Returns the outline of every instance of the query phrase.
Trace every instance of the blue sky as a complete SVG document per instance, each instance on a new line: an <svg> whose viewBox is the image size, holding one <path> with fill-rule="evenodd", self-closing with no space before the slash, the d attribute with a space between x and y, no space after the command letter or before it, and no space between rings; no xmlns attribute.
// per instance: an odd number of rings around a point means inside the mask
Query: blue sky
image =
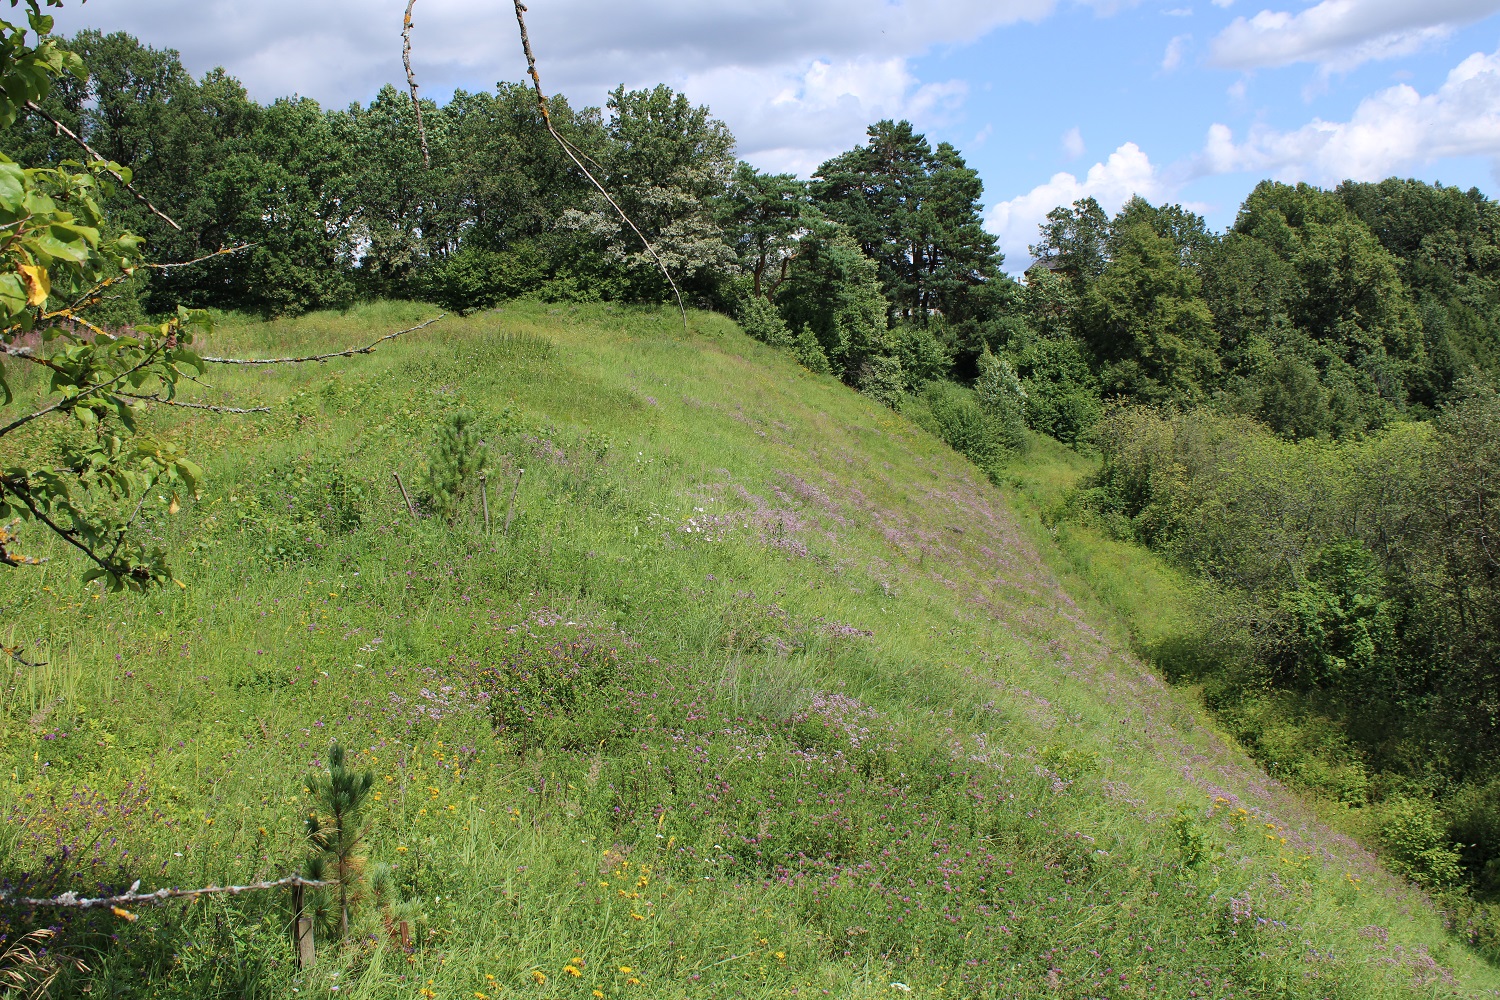
<svg viewBox="0 0 1500 1000"><path fill-rule="evenodd" d="M1193 206L1219 228L1231 222L1240 199L1264 176L1326 184L1399 174L1496 192L1500 142L1500 0L720 0L532 0L528 17L547 88L596 105L612 85L666 82L713 108L741 140L741 155L761 167L809 174L821 160L861 140L865 124L883 117L910 118L934 140L953 141L980 172L986 187L987 223L1001 238L1011 268L1023 266L1039 220L1054 205L1090 193L1112 209L1132 193ZM334 106L370 99L382 82L401 80L399 29L405 0L94 0L67 4L58 29L128 30L155 46L177 48L195 73L222 64L262 100L296 92ZM481 89L523 73L511 9L504 1L416 0L416 68L426 95L441 99L456 86Z"/></svg>

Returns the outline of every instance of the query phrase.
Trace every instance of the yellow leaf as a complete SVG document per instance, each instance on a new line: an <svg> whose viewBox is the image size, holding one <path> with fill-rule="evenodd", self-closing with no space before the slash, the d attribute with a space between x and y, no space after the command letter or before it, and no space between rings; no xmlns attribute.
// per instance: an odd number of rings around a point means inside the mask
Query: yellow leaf
<svg viewBox="0 0 1500 1000"><path fill-rule="evenodd" d="M130 922L134 922L138 919L138 915L130 912L122 908L116 906L111 908L114 915Z"/></svg>
<svg viewBox="0 0 1500 1000"><path fill-rule="evenodd" d="M170 515L174 515L180 511L180 503L179 498L175 493L169 503L168 512Z"/></svg>
<svg viewBox="0 0 1500 1000"><path fill-rule="evenodd" d="M44 304L50 294L50 277L45 269L35 265L23 264L18 267L26 287L28 298L28 306L38 306Z"/></svg>

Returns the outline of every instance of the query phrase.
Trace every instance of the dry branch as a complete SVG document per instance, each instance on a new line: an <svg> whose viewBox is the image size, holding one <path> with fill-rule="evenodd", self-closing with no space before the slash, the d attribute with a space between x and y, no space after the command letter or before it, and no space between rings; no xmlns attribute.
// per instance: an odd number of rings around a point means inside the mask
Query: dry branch
<svg viewBox="0 0 1500 1000"><path fill-rule="evenodd" d="M197 889L162 889L145 893L135 891L138 881L131 891L115 896L91 898L78 896L76 892L68 892L56 897L41 899L15 896L0 891L0 904L45 908L82 909L118 908L165 901L170 899L220 894L238 895L246 892L270 890L297 886L313 888L327 887L333 883L292 876L278 880L237 886L213 886Z"/></svg>
<svg viewBox="0 0 1500 1000"><path fill-rule="evenodd" d="M416 0L408 0L402 29L403 49L403 61L409 86L419 134L424 163L427 168L431 167L429 148L418 93L418 86L411 62L411 46L410 33L413 26L412 13Z"/></svg>
<svg viewBox="0 0 1500 1000"><path fill-rule="evenodd" d="M524 18L526 8L520 0L514 0L514 4L524 53L537 97L539 110L548 131L578 168L600 193L626 224L638 236L674 292L681 315L685 332L688 326L685 308L680 290L653 245L582 162L581 155L557 130L551 120L548 102L541 83Z"/></svg>
<svg viewBox="0 0 1500 1000"><path fill-rule="evenodd" d="M128 398L171 406L204 410L217 413L236 414L265 413L271 412L271 408L267 406L244 408L194 403L165 398L158 395L149 395L123 392L116 395Z"/></svg>
<svg viewBox="0 0 1500 1000"><path fill-rule="evenodd" d="M374 353L377 346L385 342L407 334L419 331L436 323L446 317L446 313L415 326L388 334L379 338L367 346L348 349L344 351L312 356L262 359L244 359L213 357L202 357L203 362L222 364L245 365L264 365L321 362L335 358Z"/></svg>
<svg viewBox="0 0 1500 1000"><path fill-rule="evenodd" d="M119 173L107 164L111 162L89 146L87 142L51 115L34 101L27 101L26 108L49 121L57 132L71 139L97 161L106 164L106 169L146 208L180 232L181 228L178 223L155 206L141 194Z"/></svg>

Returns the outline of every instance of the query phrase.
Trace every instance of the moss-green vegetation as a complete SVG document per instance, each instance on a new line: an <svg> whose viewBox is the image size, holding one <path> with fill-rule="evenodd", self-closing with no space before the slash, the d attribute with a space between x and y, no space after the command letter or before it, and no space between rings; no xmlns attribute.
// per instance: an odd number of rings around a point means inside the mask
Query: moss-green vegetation
<svg viewBox="0 0 1500 1000"><path fill-rule="evenodd" d="M285 896L265 894L62 920L62 938L92 969L56 989L122 997L650 997L767 996L1380 997L1472 995L1500 988L1500 975L1447 932L1430 904L1211 731L1192 697L1163 686L1135 660L1115 609L1132 603L1139 643L1172 633L1186 583L1127 544L1051 516L1083 460L1040 441L999 486L905 418L747 338L725 319L697 312L685 336L673 314L600 306L515 305L438 325L355 363L213 373L217 392L238 405L271 404L269 416L157 413L208 467L202 497L152 497L149 526L173 546L181 587L127 598L81 587L75 558L36 539L46 570L0 577L10 644L44 665L8 667L0 732L0 869L29 894L242 882L300 872L307 860L308 781L337 739L354 770L375 772L347 941L323 936L318 966L294 970ZM490 532L471 492L451 518L410 516L392 475L413 486L456 412L471 415L487 450ZM343 347L426 315L421 306L379 305L284 323L223 322L215 353L284 353ZM0 910L8 933L56 915ZM41 455L57 443L38 435L16 443Z"/></svg>

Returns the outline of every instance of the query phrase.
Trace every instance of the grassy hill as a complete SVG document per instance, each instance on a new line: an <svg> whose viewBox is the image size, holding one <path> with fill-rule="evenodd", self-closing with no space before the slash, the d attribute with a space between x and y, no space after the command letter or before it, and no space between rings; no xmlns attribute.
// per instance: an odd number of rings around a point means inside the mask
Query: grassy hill
<svg viewBox="0 0 1500 1000"><path fill-rule="evenodd" d="M63 936L92 970L59 983L54 994L136 997L1287 997L1493 996L1500 974L1456 943L1431 905L1212 730L1189 695L1166 688L1136 659L1115 607L1173 607L1171 574L1101 540L1052 532L1035 512L1077 460L1042 441L1004 490L906 419L751 341L720 316L693 314L687 335L673 313L520 304L439 324L354 362L212 372L213 400L273 407L267 415L156 414L211 473L201 498L153 497L148 523L176 552L177 586L142 599L80 588L77 562L55 547L45 569L0 576L8 644L45 665L8 665L0 727L0 872L33 894L252 881L302 870L308 779L337 739L377 780L364 849L371 883L342 948L325 931L317 967L294 970L284 894L265 893L69 920ZM458 409L479 415L491 455L489 533L476 500L451 524L408 514L392 473L415 495L440 424ZM422 306L382 305L280 323L224 322L212 346L221 354L339 349L430 315ZM415 933L408 949L390 931L404 919Z"/></svg>

